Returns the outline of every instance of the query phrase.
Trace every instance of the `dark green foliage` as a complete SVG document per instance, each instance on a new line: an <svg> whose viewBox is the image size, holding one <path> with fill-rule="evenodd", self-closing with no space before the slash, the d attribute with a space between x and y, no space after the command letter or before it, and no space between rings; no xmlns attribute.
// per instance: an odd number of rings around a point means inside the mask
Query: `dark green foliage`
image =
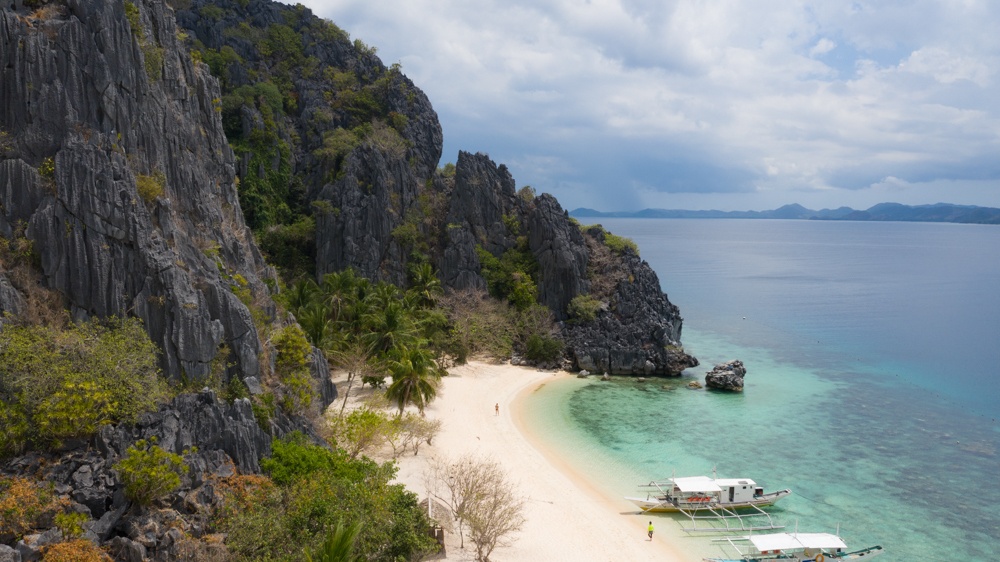
<svg viewBox="0 0 1000 562"><path fill-rule="evenodd" d="M558 339L553 337L535 334L533 334L528 337L525 348L525 357L533 361L551 361L559 358L563 349L563 343Z"/></svg>
<svg viewBox="0 0 1000 562"><path fill-rule="evenodd" d="M307 277L312 277L315 269L315 262L314 258L316 245L315 234L315 221L312 216L305 215L301 217L292 224L276 224L261 230L258 235L258 243L270 264L278 268L285 278L292 279Z"/></svg>
<svg viewBox="0 0 1000 562"><path fill-rule="evenodd" d="M476 251L481 264L481 273L486 280L490 294L496 298L505 299L522 311L535 302L537 298L537 288L533 278L537 271L538 265L532 253L527 248L526 241L521 244L504 252L499 259L481 247L477 246Z"/></svg>
<svg viewBox="0 0 1000 562"><path fill-rule="evenodd" d="M320 471L332 469L336 463L336 454L327 448L311 443L305 435L300 432L293 432L284 438L272 441L272 456L261 460L261 467L270 477L274 482L280 485L289 485L299 479Z"/></svg>
<svg viewBox="0 0 1000 562"><path fill-rule="evenodd" d="M312 348L303 330L295 323L280 330L272 339L277 355L275 363L275 372L280 383L279 389L281 394L279 404L286 412L293 414L306 414L316 395L316 391L313 387L309 365Z"/></svg>
<svg viewBox="0 0 1000 562"><path fill-rule="evenodd" d="M321 549L329 534L339 523L360 528L353 553L361 560L382 561L401 561L418 559L436 546L426 533L429 523L414 494L398 484L390 484L397 471L392 463L379 464L365 458L350 460L343 451L330 451L310 444L300 437L294 437L283 442L275 441L272 448L281 451L281 458L268 465L282 475L282 482L249 495L230 495L214 521L220 530L227 533L227 547L240 560L301 560L304 551L315 553Z"/></svg>
<svg viewBox="0 0 1000 562"><path fill-rule="evenodd" d="M271 130L256 129L251 134L249 139L242 139L231 143L237 155L249 154L248 174L240 178L238 189L241 207L247 223L253 230L258 231L273 225L293 222L293 213L289 205L291 178L290 150L288 145ZM277 166L272 165L277 160Z"/></svg>
<svg viewBox="0 0 1000 562"><path fill-rule="evenodd" d="M203 18L213 21L217 21L223 17L225 13L223 9L217 6L210 4L206 4L200 8L199 13Z"/></svg>

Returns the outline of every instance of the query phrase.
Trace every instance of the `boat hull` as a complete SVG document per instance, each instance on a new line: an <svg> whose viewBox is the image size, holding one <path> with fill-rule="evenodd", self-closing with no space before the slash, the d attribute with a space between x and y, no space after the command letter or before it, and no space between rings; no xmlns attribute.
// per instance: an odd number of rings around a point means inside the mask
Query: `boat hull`
<svg viewBox="0 0 1000 562"><path fill-rule="evenodd" d="M628 497L624 498L635 504L644 512L691 512L699 510L718 509L727 509L734 510L764 507L770 506L791 493L790 489L770 493L750 501L738 502L687 502L681 501L675 502L665 499Z"/></svg>
<svg viewBox="0 0 1000 562"><path fill-rule="evenodd" d="M817 562L817 555L807 555L800 553L792 553L786 554L767 556L753 556L741 558L703 558L703 562L772 562L776 561L785 562ZM878 545L856 551L844 553L837 553L823 554L822 562L840 562L850 560L867 560L884 552L883 547Z"/></svg>

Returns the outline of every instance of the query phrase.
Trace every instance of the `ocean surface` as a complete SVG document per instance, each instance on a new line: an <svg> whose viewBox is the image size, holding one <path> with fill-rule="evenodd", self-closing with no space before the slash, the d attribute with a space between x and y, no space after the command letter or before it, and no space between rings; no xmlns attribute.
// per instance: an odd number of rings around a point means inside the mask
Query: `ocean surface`
<svg viewBox="0 0 1000 562"><path fill-rule="evenodd" d="M703 363L677 379L595 381L568 378L546 385L525 401L526 420L542 428L550 446L612 495L640 495L635 485L672 476L711 475L752 478L769 491L789 487L794 493L769 511L775 523L804 532L839 532L852 549L879 543L887 549L879 561L986 561L1000 559L1000 303L1000 226L919 223L666 219L600 219L607 230L633 239L684 318L682 344ZM724 553L719 542L680 530L691 522L678 515L655 515L658 534L695 560ZM748 370L743 394L688 389L715 363L740 358Z"/></svg>

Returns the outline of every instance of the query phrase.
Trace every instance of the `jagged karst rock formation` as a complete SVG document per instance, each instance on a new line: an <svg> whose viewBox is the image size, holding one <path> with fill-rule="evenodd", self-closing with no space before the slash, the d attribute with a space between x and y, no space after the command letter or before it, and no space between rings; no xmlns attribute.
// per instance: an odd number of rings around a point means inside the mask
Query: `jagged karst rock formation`
<svg viewBox="0 0 1000 562"><path fill-rule="evenodd" d="M552 310L557 320L564 320L562 333L575 368L616 374L679 375L683 369L697 365L697 360L683 352L680 342L682 320L677 309L662 292L655 272L632 251L616 256L605 246L603 229L590 229L583 234L554 198L546 194L527 200L516 193L514 181L505 167L496 165L485 154L459 153L447 221L447 242L440 263L443 282L452 288L485 287L475 249L477 245L498 257L514 246L522 229L527 232L529 248L539 266L538 299ZM576 296L594 293L607 303L593 321L576 322L568 318L568 305Z"/></svg>
<svg viewBox="0 0 1000 562"><path fill-rule="evenodd" d="M387 68L362 44L350 42L346 33L330 24L323 28L306 10L256 0L212 2L224 10L212 22L201 16L206 0L196 0L178 12L178 22L212 53L229 49L234 54L217 74L231 92L256 85L262 75L291 83L297 100L295 110L273 115L277 142L289 145L288 167L303 180L302 193L315 211L315 276L351 267L366 278L405 285L410 262L417 249L438 270L443 286L453 290L486 289L477 247L499 258L524 238L538 263L537 298L552 310L557 320L568 320L567 308L575 296L592 294L595 274L615 279L597 282L605 306L597 322L567 325L563 332L577 366L623 374L675 374L696 362L679 348L681 320L676 308L667 300L648 264L629 257L604 257L601 272L596 272L591 255L602 245L589 243L552 196L519 193L510 172L484 154L459 152L452 178L436 172L442 145L441 127L428 100L396 67ZM302 36L302 64L312 58L325 70L284 74L265 65L275 63L250 38L254 32L265 42L274 24L287 25ZM241 139L268 130L262 106L244 103L239 110L223 108L223 117L241 123L231 134ZM249 151L237 155L243 185L257 173L245 165L253 155ZM355 104L361 95L370 95L380 111ZM341 139L336 153L331 150L331 139ZM359 114L372 120L359 126ZM363 139L351 136L364 129Z"/></svg>
<svg viewBox="0 0 1000 562"><path fill-rule="evenodd" d="M706 373L705 378L706 387L711 388L739 392L743 390L746 371L744 364L739 360L732 360L725 363L715 365L712 370Z"/></svg>
<svg viewBox="0 0 1000 562"><path fill-rule="evenodd" d="M30 279L0 260L0 312L22 315L36 306L40 289L77 319L130 315L141 317L152 341L162 349L162 374L175 381L202 381L226 349L227 378L238 378L256 396L276 356L258 331L258 318L278 316L271 294L277 278L253 237L281 223L282 205L313 209L315 220L313 259L316 276L351 267L367 278L404 284L415 251L434 266L448 290L486 288L478 250L496 256L525 247L537 264L537 295L558 321L574 368L614 374L674 375L697 362L680 348L682 319L649 266L628 249L618 254L607 247L602 229L580 229L552 196L519 189L509 171L483 154L459 153L453 177L437 171L442 145L441 127L428 99L396 68L386 68L374 53L303 9L263 0L177 3L178 9L159 1L67 0L35 13L18 1L0 9L0 237L28 242L39 261ZM179 528L198 537L201 513L214 501L213 479L236 472L257 472L273 437L309 427L307 421L276 414L264 432L246 399L227 404L205 391L181 396L135 424L104 428L90 447L49 455L29 454L4 464L4 473L44 476L83 513L92 515L88 537L111 546L119 559L175 559ZM136 439L154 437L170 452L199 448L188 460L193 470L162 511L129 514L112 465ZM257 81L276 61L261 54L259 39L283 25L303 37L295 63L275 71L286 93ZM317 351L310 360L323 407L337 398L325 358ZM573 318L570 303L584 295L601 303L592 319ZM216 53L236 53L201 63L187 50L197 42ZM228 104L226 92L250 87L254 104ZM22 549L29 557L54 536L48 530Z"/></svg>
<svg viewBox="0 0 1000 562"><path fill-rule="evenodd" d="M162 350L162 375L175 381L200 381L208 375L211 363L221 358L229 365L226 377L260 381L266 350L256 326L253 313L274 319L276 307L268 294L276 276L261 255L244 220L236 187L236 165L218 110L220 87L205 65L195 64L180 40L172 9L162 2L65 1L34 12L18 3L0 9L0 237L26 241L37 258L37 279L20 276L0 263L0 313L23 314L39 289L50 291L75 319L134 315L142 318L149 336ZM155 436L165 448L178 452L193 446L200 450L188 461L193 468L174 503L189 516L212 495L205 488L211 475L259 471L259 460L269 454L271 437L310 427L304 420L275 415L268 433L261 430L247 401L224 404L209 393L183 395L133 426L106 427L96 439L97 449L73 450L33 465L30 454L5 464L3 472L45 477L93 518L98 542L122 533L158 559L171 559L169 525L150 539L123 529L124 500L111 465L137 438ZM312 361L323 406L337 396L325 361Z"/></svg>
<svg viewBox="0 0 1000 562"><path fill-rule="evenodd" d="M177 11L178 24L188 30L205 49L216 50L231 49L233 57L220 72L229 89L252 86L270 76L277 82L289 81L295 97L295 108L266 117L253 104L240 105L237 136L245 140L268 131L267 119L273 120L278 142L288 147L289 154L266 164L273 168L287 166L292 176L304 179L303 197L328 204L316 217L316 276L352 267L366 278L402 285L406 283L406 251L391 234L404 220L405 211L413 206L418 193L433 175L441 156L443 137L438 118L425 94L395 67L387 68L369 47L349 41L349 36L334 25L313 16L305 9L267 1L195 0ZM324 71L274 70L275 56L262 53L261 40L253 40L253 33L266 40L271 29L285 25L302 36L301 53L282 53L303 66L315 65ZM371 118L372 134L335 154L325 144L334 134L356 129L363 118ZM239 177L264 176L264 171L249 167L254 155L248 147L237 152ZM202 16L205 6L222 9L215 19ZM249 31L233 33L234 28Z"/></svg>
<svg viewBox="0 0 1000 562"><path fill-rule="evenodd" d="M234 162L213 102L219 95L218 85L203 67L196 67L176 39L177 29L168 7L158 3L142 4L140 30L132 30L120 3L69 1L60 13L40 21L5 9L0 15L0 128L9 135L8 155L0 164L0 236L13 237L20 223L40 256L44 284L65 296L67 306L76 318L135 314L142 318L153 341L163 349L164 371L170 377L203 378L222 344L228 344L239 375L259 376L261 347L248 307L230 289L236 274L261 298L260 305L273 312L264 281L273 277L244 223L234 184ZM142 194L136 185L152 185L155 192ZM4 298L4 310L10 309L11 298Z"/></svg>

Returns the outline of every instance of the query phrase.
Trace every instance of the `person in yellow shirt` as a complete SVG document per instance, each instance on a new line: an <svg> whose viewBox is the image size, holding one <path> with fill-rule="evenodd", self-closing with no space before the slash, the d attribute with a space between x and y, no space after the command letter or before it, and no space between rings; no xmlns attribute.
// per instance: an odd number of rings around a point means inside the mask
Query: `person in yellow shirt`
<svg viewBox="0 0 1000 562"><path fill-rule="evenodd" d="M648 536L650 541L651 541L653 536L654 528L652 521L650 521L648 527Z"/></svg>

